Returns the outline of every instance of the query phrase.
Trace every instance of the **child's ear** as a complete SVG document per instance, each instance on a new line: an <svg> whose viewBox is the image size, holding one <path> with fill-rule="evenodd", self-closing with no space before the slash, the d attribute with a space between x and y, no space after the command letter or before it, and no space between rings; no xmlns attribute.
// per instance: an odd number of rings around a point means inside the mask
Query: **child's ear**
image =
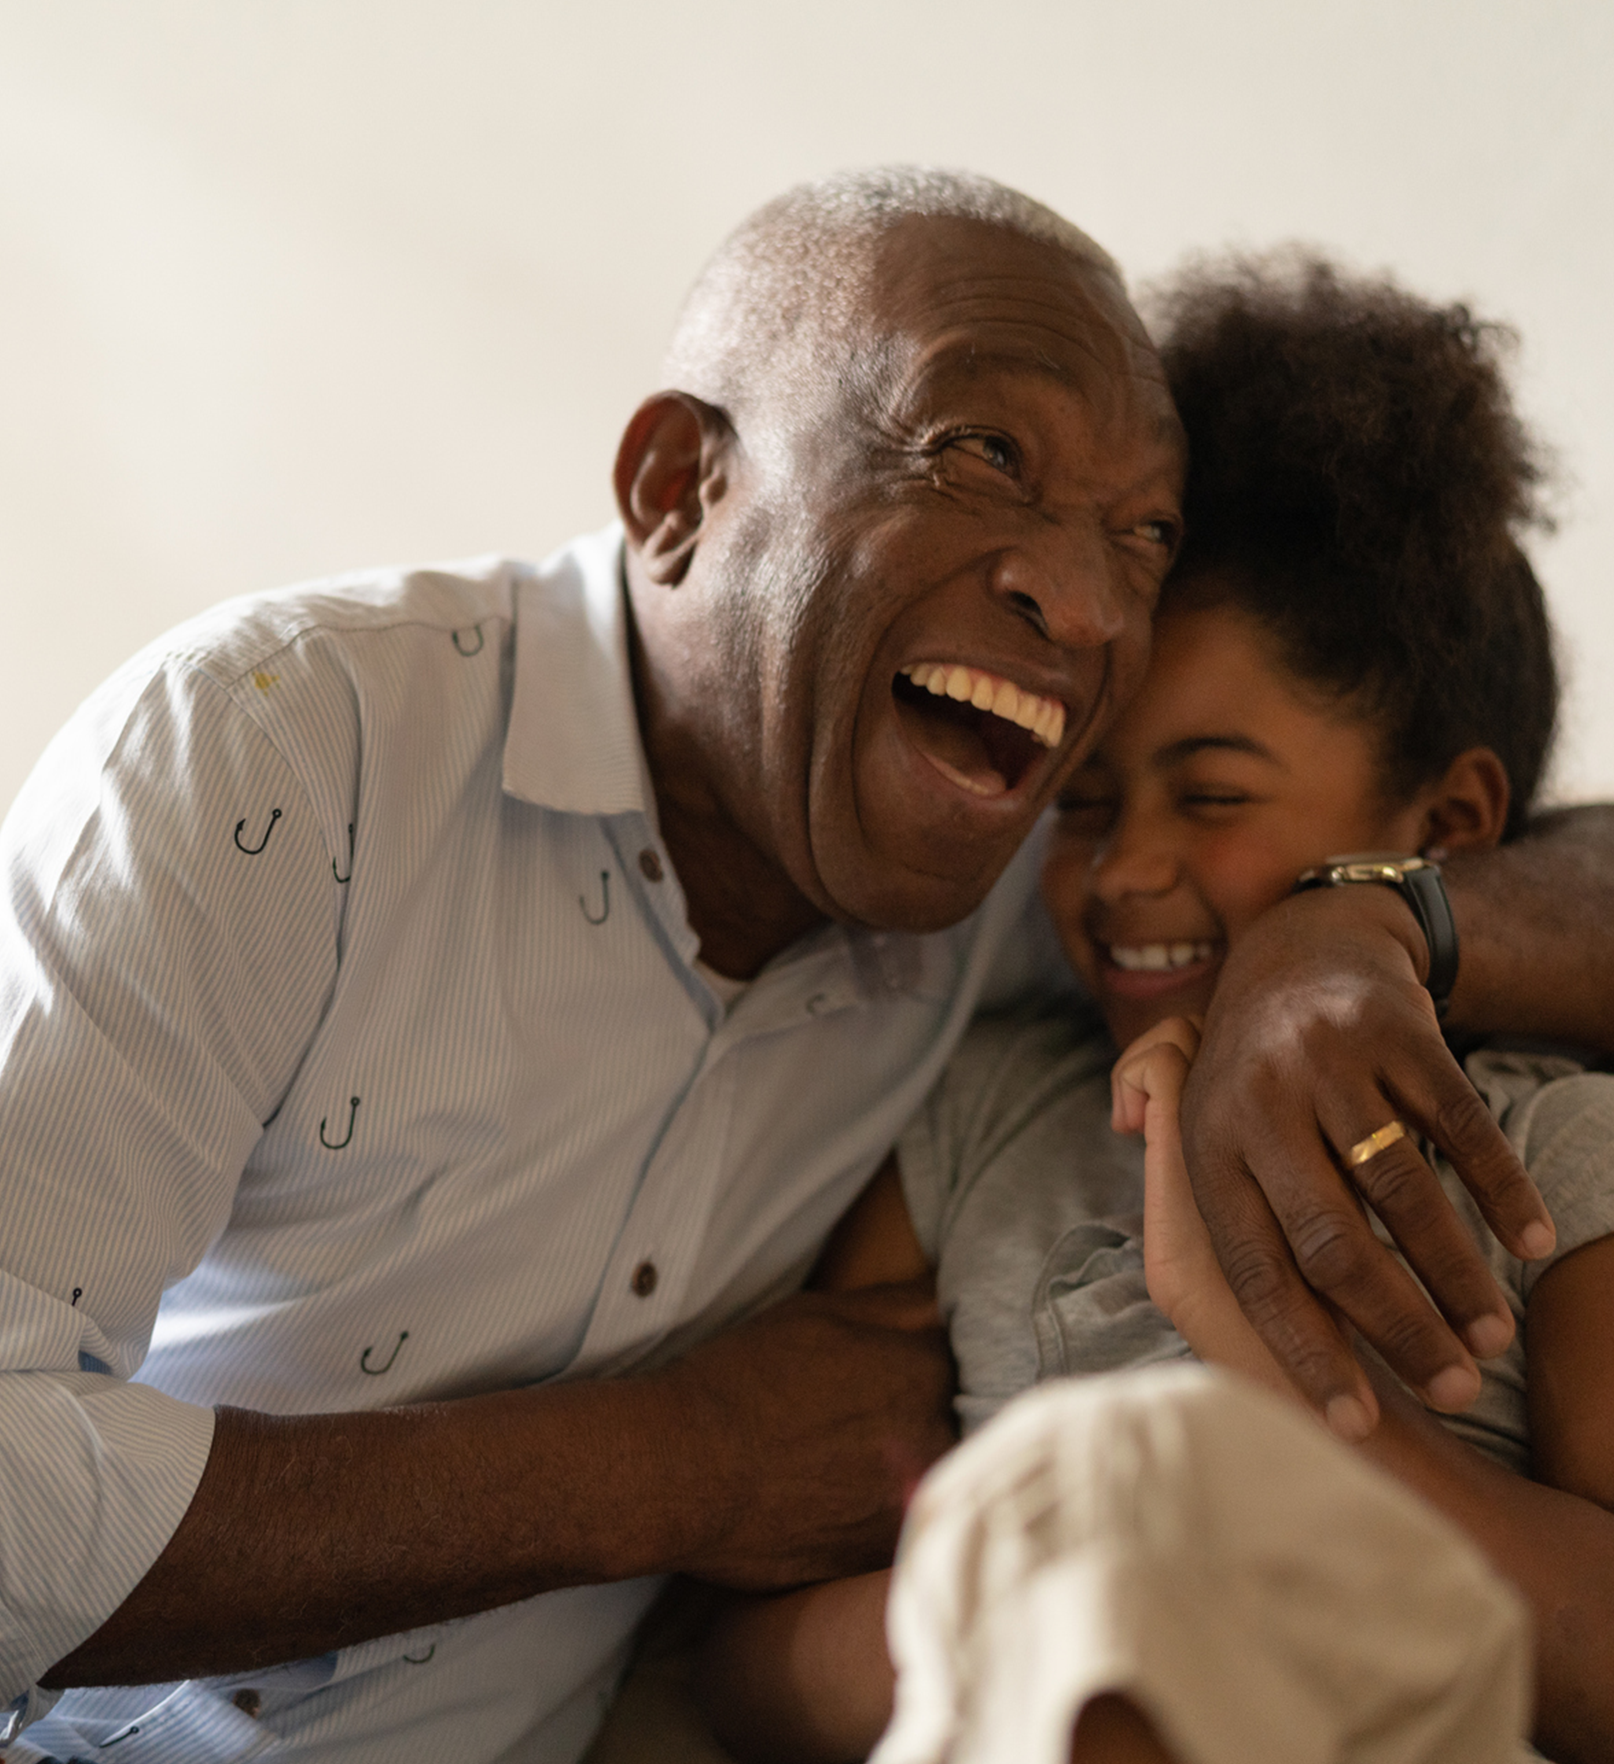
<svg viewBox="0 0 1614 1764"><path fill-rule="evenodd" d="M1492 749L1476 746L1458 755L1441 778L1424 793L1424 823L1418 849L1433 858L1458 850L1491 847L1500 841L1506 821L1510 797L1510 786L1505 767Z"/></svg>

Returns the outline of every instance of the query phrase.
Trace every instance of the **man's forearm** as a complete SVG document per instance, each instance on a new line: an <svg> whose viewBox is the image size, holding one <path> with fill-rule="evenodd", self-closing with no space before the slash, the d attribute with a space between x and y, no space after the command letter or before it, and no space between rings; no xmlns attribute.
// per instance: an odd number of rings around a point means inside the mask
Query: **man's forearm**
<svg viewBox="0 0 1614 1764"><path fill-rule="evenodd" d="M1538 1035L1614 1051L1614 805L1555 810L1538 818L1526 839L1492 850L1456 854L1442 865L1459 929L1461 957L1449 1019L1454 1026L1475 1032Z"/></svg>
<svg viewBox="0 0 1614 1764"><path fill-rule="evenodd" d="M681 1569L745 1589L777 1588L857 1572L889 1559L908 1489L949 1444L950 1363L928 1290L890 1287L852 1295L802 1295L773 1307L649 1376L568 1383L376 1412L289 1418L221 1410L209 1459L188 1512L145 1577L102 1627L44 1676L47 1687L158 1682L256 1669L496 1607L551 1589Z"/></svg>
<svg viewBox="0 0 1614 1764"><path fill-rule="evenodd" d="M506 1604L550 1588L633 1576L697 1552L704 1507L682 1486L697 1466L673 1447L681 1425L655 1380L555 1386L390 1411L286 1418L221 1410L211 1456L191 1507L160 1557L118 1612L46 1676L47 1687L156 1682L257 1668Z"/></svg>

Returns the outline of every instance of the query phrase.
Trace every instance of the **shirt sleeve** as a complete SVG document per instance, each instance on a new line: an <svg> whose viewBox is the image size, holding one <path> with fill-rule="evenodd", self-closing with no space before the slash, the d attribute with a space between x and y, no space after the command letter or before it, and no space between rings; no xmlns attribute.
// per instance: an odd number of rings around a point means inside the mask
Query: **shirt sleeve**
<svg viewBox="0 0 1614 1764"><path fill-rule="evenodd" d="M34 1681L100 1626L151 1567L189 1505L211 1446L212 1413L138 1382L162 1292L196 1266L225 1226L245 1160L294 1075L334 985L340 905L328 847L292 767L223 687L180 660L126 669L91 699L50 746L0 833L0 1458L0 1710L28 1720L43 1705Z"/></svg>
<svg viewBox="0 0 1614 1764"><path fill-rule="evenodd" d="M1614 1077L1599 1073L1581 1073L1549 1083L1539 1093L1530 1114L1524 1160L1550 1211L1558 1234L1553 1255L1540 1261L1519 1265L1520 1296L1527 1302L1535 1283L1560 1259L1586 1244L1614 1232Z"/></svg>

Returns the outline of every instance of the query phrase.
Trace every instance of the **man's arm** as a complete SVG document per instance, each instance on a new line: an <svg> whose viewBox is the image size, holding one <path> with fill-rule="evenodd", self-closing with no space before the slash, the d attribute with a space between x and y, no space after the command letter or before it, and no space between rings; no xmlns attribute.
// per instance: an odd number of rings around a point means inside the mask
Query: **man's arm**
<svg viewBox="0 0 1614 1764"><path fill-rule="evenodd" d="M1554 810L1536 818L1527 837L1497 849L1453 854L1442 866L1459 928L1462 962L1448 1020L1453 1028L1478 1034L1506 1033L1551 1038L1614 1053L1614 805L1597 804Z"/></svg>
<svg viewBox="0 0 1614 1764"><path fill-rule="evenodd" d="M1371 1386L1314 1295L1330 1298L1401 1377L1440 1409L1462 1408L1479 1389L1472 1355L1501 1351L1512 1331L1502 1296L1410 1137L1423 1132L1445 1151L1507 1247L1527 1257L1551 1248L1551 1225L1526 1173L1446 1048L1422 983L1428 954L1411 911L1388 888L1318 890L1275 907L1229 957L1207 1020L1204 1045L1184 1093L1183 1135L1196 1198L1231 1286L1262 1339L1305 1394L1347 1438L1368 1432L1378 1412ZM1445 870L1463 951L1450 1024L1479 1034L1507 1030L1614 1048L1614 807L1555 812L1514 846L1454 856ZM1354 1187L1340 1174L1348 1148L1395 1117L1411 1134L1353 1172ZM1358 1189L1391 1231L1441 1310L1437 1314L1369 1228L1357 1199Z"/></svg>
<svg viewBox="0 0 1614 1764"><path fill-rule="evenodd" d="M165 1550L118 1611L43 1678L48 1688L162 1681L253 1669L506 1604L552 1588L678 1570L748 1589L781 1586L872 1567L890 1558L907 1492L952 1439L948 1418L951 1368L927 1293L887 1287L853 1296L804 1295L780 1305L650 1376L567 1384L369 1413L284 1418L224 1409L197 1495Z"/></svg>
<svg viewBox="0 0 1614 1764"><path fill-rule="evenodd" d="M57 765L28 785L0 845L10 912L0 911L0 1213L0 1461L11 1524L28 1547L0 1551L0 1708L33 1685L163 1681L295 1658L582 1581L679 1566L751 1586L861 1568L889 1553L903 1491L949 1441L947 1359L928 1299L800 1299L645 1379L559 1386L379 1412L275 1417L202 1408L131 1380L147 1353L161 1296L196 1267L232 1216L240 1172L293 1082L337 983L343 881L309 790L259 726L208 678L180 665L113 681L56 744ZM341 673L327 723L339 729L348 691ZM283 658L276 691L301 685Z"/></svg>

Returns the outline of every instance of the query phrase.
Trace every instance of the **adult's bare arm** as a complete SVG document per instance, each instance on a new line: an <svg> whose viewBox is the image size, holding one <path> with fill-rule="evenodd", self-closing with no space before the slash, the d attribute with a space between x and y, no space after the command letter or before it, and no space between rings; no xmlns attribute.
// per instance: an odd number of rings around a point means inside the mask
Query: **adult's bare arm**
<svg viewBox="0 0 1614 1764"><path fill-rule="evenodd" d="M1228 959L1207 1019L1204 1045L1183 1098L1184 1141L1196 1197L1229 1280L1257 1331L1303 1392L1347 1438L1370 1431L1378 1410L1373 1390L1315 1296L1332 1299L1402 1378L1439 1409L1462 1408L1479 1389L1472 1357L1504 1348L1513 1328L1502 1296L1410 1138L1383 1152L1345 1179L1342 1158L1350 1146L1394 1117L1433 1140L1453 1162L1503 1241L1518 1254L1542 1254L1551 1244L1550 1222L1521 1165L1447 1050L1422 983L1428 952L1410 910L1387 888L1318 890L1283 902L1248 933ZM1532 836L1510 847L1455 856L1445 868L1463 954L1449 1021L1465 1031L1514 1031L1614 1047L1614 808L1598 807L1545 816ZM1377 1210L1436 1302L1438 1314L1371 1231L1357 1201L1358 1191Z"/></svg>
<svg viewBox="0 0 1614 1764"><path fill-rule="evenodd" d="M778 1587L870 1568L889 1560L907 1494L923 1470L950 1445L951 1366L928 1293L891 1287L850 1295L800 1295L647 1376L542 1387L378 1412L283 1418L223 1409L209 1462L188 1513L149 1573L101 1628L45 1676L47 1687L155 1682L253 1669L498 1606L550 1589L675 1569L744 1588Z"/></svg>
<svg viewBox="0 0 1614 1764"><path fill-rule="evenodd" d="M1554 810L1536 818L1527 837L1497 849L1453 854L1442 866L1459 928L1462 960L1449 1018L1452 1026L1477 1033L1509 1033L1559 1039L1614 1053L1614 805L1597 804Z"/></svg>

